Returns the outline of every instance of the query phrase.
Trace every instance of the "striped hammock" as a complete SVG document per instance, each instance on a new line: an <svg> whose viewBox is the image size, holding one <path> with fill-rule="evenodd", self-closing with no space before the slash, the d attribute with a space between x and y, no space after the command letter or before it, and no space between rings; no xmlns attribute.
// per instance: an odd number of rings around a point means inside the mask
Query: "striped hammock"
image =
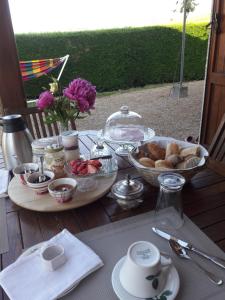
<svg viewBox="0 0 225 300"><path fill-rule="evenodd" d="M62 64L63 64L57 79L58 81L60 77L67 61L70 55L66 55L66 56L59 58L49 59L45 59L26 61L20 61L20 67L23 81L27 81L41 76L50 72L58 67Z"/></svg>

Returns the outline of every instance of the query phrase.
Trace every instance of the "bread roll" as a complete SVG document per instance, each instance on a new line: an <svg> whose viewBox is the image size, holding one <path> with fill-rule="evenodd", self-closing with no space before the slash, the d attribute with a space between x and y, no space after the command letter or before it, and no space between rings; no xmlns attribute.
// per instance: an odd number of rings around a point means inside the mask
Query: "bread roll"
<svg viewBox="0 0 225 300"><path fill-rule="evenodd" d="M167 143L166 152L166 160L169 156L174 155L179 155L180 149L178 145L179 144L173 143L169 143L168 145Z"/></svg>
<svg viewBox="0 0 225 300"><path fill-rule="evenodd" d="M175 154L168 156L166 160L171 162L174 168L177 164L178 164L184 160L184 158L179 155Z"/></svg>
<svg viewBox="0 0 225 300"><path fill-rule="evenodd" d="M193 157L197 157L195 155L191 154L189 155L187 155L186 157L182 157L185 159L183 160L187 160Z"/></svg>
<svg viewBox="0 0 225 300"><path fill-rule="evenodd" d="M195 167L198 165L201 159L202 158L196 157L198 156L195 156L191 157L188 159L176 165L176 169L187 169Z"/></svg>
<svg viewBox="0 0 225 300"><path fill-rule="evenodd" d="M186 165L186 161L182 161L184 162L181 162L176 165L176 169L186 169L187 168Z"/></svg>
<svg viewBox="0 0 225 300"><path fill-rule="evenodd" d="M152 154L148 152L146 156L147 157L154 161L156 161L157 160L155 156Z"/></svg>
<svg viewBox="0 0 225 300"><path fill-rule="evenodd" d="M190 147L182 149L180 153L181 156L185 157L189 155L199 156L200 152L200 147L198 146L193 146L195 147Z"/></svg>
<svg viewBox="0 0 225 300"><path fill-rule="evenodd" d="M192 157L187 160L186 161L186 167L188 168L192 168L196 167L199 163L201 159L202 158L200 158L196 156L194 157Z"/></svg>
<svg viewBox="0 0 225 300"><path fill-rule="evenodd" d="M138 160L139 159L146 156L145 152L141 149L140 149L137 155Z"/></svg>
<svg viewBox="0 0 225 300"><path fill-rule="evenodd" d="M155 167L155 163L152 159L145 157L143 157L139 159L139 163L146 167L154 168Z"/></svg>
<svg viewBox="0 0 225 300"><path fill-rule="evenodd" d="M165 158L165 149L159 146L158 144L154 143L149 143L148 142L147 147L149 154L151 154L155 159L156 160L164 160Z"/></svg>
<svg viewBox="0 0 225 300"><path fill-rule="evenodd" d="M157 160L155 163L155 168L160 169L173 169L173 166L171 162L166 160Z"/></svg>

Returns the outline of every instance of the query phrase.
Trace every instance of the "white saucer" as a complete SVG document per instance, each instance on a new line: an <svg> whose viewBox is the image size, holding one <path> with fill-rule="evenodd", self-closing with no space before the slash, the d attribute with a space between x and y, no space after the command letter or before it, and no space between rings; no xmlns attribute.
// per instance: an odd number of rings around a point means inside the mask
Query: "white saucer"
<svg viewBox="0 0 225 300"><path fill-rule="evenodd" d="M39 250L44 246L46 242L41 242L37 244L32 246L24 251L17 259L18 260L22 258L23 257L28 256L35 252ZM61 294L56 298L59 299L60 299L71 292L79 283L79 282L75 284L74 285L67 289Z"/></svg>
<svg viewBox="0 0 225 300"><path fill-rule="evenodd" d="M170 300L174 300L177 295L178 291L179 291L180 281L178 273L174 265L172 264L169 269L168 275L165 286L163 290L159 295L152 298L148 298L146 299L133 296L126 291L121 284L120 281L119 277L120 271L126 257L127 256L124 256L118 261L113 270L111 279L112 281L112 285L115 293L120 300L161 300L160 296L164 295L166 296L161 299ZM162 257L162 262L165 262L169 260L164 257L165 256L160 256Z"/></svg>

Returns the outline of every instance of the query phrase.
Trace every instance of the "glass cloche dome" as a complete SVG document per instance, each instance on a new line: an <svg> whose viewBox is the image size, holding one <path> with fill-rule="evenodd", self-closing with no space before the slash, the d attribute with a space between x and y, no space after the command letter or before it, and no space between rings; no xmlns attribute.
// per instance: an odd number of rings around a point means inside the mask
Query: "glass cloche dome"
<svg viewBox="0 0 225 300"><path fill-rule="evenodd" d="M146 140L151 139L155 134L154 130L148 128L144 125L143 118L138 114L136 112L130 111L128 106L122 106L119 111L114 113L107 119L105 127L103 131L103 138L107 141L117 143L121 146L116 150L116 154L124 156L128 154L128 151L132 149L136 145L140 142Z"/></svg>

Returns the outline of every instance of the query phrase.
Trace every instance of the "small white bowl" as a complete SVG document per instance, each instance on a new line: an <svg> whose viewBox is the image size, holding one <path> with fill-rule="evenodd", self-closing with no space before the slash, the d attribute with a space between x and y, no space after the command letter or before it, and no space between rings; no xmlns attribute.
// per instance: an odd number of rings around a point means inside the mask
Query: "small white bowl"
<svg viewBox="0 0 225 300"><path fill-rule="evenodd" d="M57 202L62 203L64 203L72 200L73 193L74 193L77 187L77 182L75 179L71 178L62 178L54 180L48 185L48 190L51 196L57 200Z"/></svg>
<svg viewBox="0 0 225 300"><path fill-rule="evenodd" d="M18 166L13 169L13 173L15 177L19 178L20 182L25 185L27 183L27 179L32 173L37 172L39 168L38 164L34 163L24 163Z"/></svg>
<svg viewBox="0 0 225 300"><path fill-rule="evenodd" d="M40 172L36 172L27 177L27 185L37 193L35 194L42 194L48 192L48 184L53 180L55 176L54 172L45 170L44 173L44 175L49 177L49 179L44 182L38 183L37 181L37 183L34 181L38 180L38 179L41 174Z"/></svg>

